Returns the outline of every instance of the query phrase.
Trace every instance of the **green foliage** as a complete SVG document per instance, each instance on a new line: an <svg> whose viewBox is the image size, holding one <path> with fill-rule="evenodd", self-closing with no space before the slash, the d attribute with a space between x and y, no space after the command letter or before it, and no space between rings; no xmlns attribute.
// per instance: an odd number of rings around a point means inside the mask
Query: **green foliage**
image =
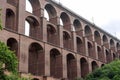
<svg viewBox="0 0 120 80"><path fill-rule="evenodd" d="M1 19L1 13L0 16L0 30L2 30ZM1 12L1 8L0 10Z"/></svg>
<svg viewBox="0 0 120 80"><path fill-rule="evenodd" d="M4 76L5 77L4 71L6 71L6 70L11 72L15 74L17 74L17 68L18 62L16 57L13 51L9 50L9 49L4 43L0 41L0 78L1 80Z"/></svg>
<svg viewBox="0 0 120 80"><path fill-rule="evenodd" d="M120 60L116 60L114 61L109 64L107 64L101 68L98 69L88 75L85 79L86 80L120 80Z"/></svg>

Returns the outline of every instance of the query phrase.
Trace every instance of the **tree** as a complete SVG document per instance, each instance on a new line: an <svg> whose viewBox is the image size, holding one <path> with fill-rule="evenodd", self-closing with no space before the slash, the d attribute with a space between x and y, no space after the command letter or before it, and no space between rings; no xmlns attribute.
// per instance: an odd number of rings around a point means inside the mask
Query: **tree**
<svg viewBox="0 0 120 80"><path fill-rule="evenodd" d="M120 60L116 60L112 62L108 64L107 64L104 66L96 70L88 75L85 79L86 80L120 80Z"/></svg>
<svg viewBox="0 0 120 80"><path fill-rule="evenodd" d="M11 51L8 46L4 43L0 41L0 80L29 80L31 79L21 78L20 79L19 74L17 69L18 67L17 68L18 64L18 61L14 51ZM1 19L0 21L0 30L2 30ZM7 71L11 74L7 75L4 73L7 72ZM1 8L0 10L1 12Z"/></svg>

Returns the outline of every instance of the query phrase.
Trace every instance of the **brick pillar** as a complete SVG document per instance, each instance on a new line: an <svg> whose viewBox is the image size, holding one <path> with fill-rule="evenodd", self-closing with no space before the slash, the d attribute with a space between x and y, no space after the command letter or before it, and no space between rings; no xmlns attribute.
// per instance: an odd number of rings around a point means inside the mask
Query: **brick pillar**
<svg viewBox="0 0 120 80"><path fill-rule="evenodd" d="M64 51L63 50L62 57L63 55L62 59L63 67L63 78L67 78L67 61L66 56L67 55L63 54L64 53L67 53Z"/></svg>
<svg viewBox="0 0 120 80"><path fill-rule="evenodd" d="M59 39L60 41L59 40L60 46L61 47L63 48L63 27L59 25L58 28L59 26Z"/></svg>
<svg viewBox="0 0 120 80"><path fill-rule="evenodd" d="M76 33L74 31L72 34L73 38L73 42L71 46L73 45L73 51L76 52L77 52L77 48L76 39Z"/></svg>
<svg viewBox="0 0 120 80"><path fill-rule="evenodd" d="M3 9L0 11L1 15L0 17L2 22L2 24L1 22L3 29L5 27L5 23L6 15L6 2L8 1L4 0L0 0L0 2L3 2L1 3L0 4L0 9Z"/></svg>
<svg viewBox="0 0 120 80"><path fill-rule="evenodd" d="M81 77L81 72L80 59L79 54L76 54L77 59L76 57L77 65L77 77Z"/></svg>
<svg viewBox="0 0 120 80"><path fill-rule="evenodd" d="M18 11L19 9L18 14L19 12L18 17L18 33L24 34L25 32L25 0L19 0L19 4Z"/></svg>
<svg viewBox="0 0 120 80"><path fill-rule="evenodd" d="M89 56L88 51L87 38L84 37L83 39L84 43L83 44L84 46L84 50L83 53L84 51L83 55L88 56Z"/></svg>
<svg viewBox="0 0 120 80"><path fill-rule="evenodd" d="M47 20L47 19L43 17L41 18L42 20L42 24L43 36L43 41L46 42L47 42L47 22L46 24Z"/></svg>
<svg viewBox="0 0 120 80"><path fill-rule="evenodd" d="M47 45L46 43L45 46L45 76L50 76L50 51L48 46Z"/></svg>
<svg viewBox="0 0 120 80"><path fill-rule="evenodd" d="M19 52L20 50L20 54L19 67L19 71L23 73L28 73L28 63L29 51L28 46L29 48L28 44L25 43L28 43L25 37L24 39L21 35L20 40L19 48L20 46L19 50L20 48Z"/></svg>
<svg viewBox="0 0 120 80"><path fill-rule="evenodd" d="M94 58L97 59L98 59L98 54L97 47L97 43L95 42L93 42L93 50Z"/></svg>

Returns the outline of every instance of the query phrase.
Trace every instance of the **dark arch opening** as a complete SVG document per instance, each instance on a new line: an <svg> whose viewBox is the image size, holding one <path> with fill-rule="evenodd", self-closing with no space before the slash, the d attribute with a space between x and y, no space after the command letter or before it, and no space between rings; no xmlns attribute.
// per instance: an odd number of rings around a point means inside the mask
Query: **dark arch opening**
<svg viewBox="0 0 120 80"><path fill-rule="evenodd" d="M49 19L48 19L51 23L56 24L57 24L57 14L55 9L51 4L47 4L45 7L46 10L49 16Z"/></svg>
<svg viewBox="0 0 120 80"><path fill-rule="evenodd" d="M100 33L97 31L94 32L94 36L95 42L98 42L96 43L101 44L101 40Z"/></svg>
<svg viewBox="0 0 120 80"><path fill-rule="evenodd" d="M91 37L92 33L92 32L89 26L87 24L85 27L85 37L88 37L86 38L92 40L92 35Z"/></svg>
<svg viewBox="0 0 120 80"><path fill-rule="evenodd" d="M27 26L27 25L25 25L25 29L26 27L29 27L29 30L28 30L29 32L27 32L27 33L29 33L29 35L26 35L37 39L41 39L41 35L40 32L41 32L41 28L40 27L39 21L33 17L32 16L29 16L26 18L26 20L28 22L29 25ZM26 31L26 30L25 31ZM25 32L26 33L26 32Z"/></svg>
<svg viewBox="0 0 120 80"><path fill-rule="evenodd" d="M32 10L31 11L27 11L33 13L33 15L37 16L37 17L40 17L41 16L41 9L40 8L42 7L40 6L40 1L39 0L28 0L29 3L30 3L31 6L32 6ZM27 7L27 4L26 4L26 8L29 8L30 6L29 7ZM29 9L26 9L26 10L29 10ZM26 0L27 3L27 0ZM32 11L32 12L31 11Z"/></svg>
<svg viewBox="0 0 120 80"><path fill-rule="evenodd" d="M71 37L68 32L64 31L63 32L63 44L64 48L71 49Z"/></svg>
<svg viewBox="0 0 120 80"><path fill-rule="evenodd" d="M91 43L89 41L87 45L88 45L88 52L89 56L95 58L94 56L95 56L93 52L93 47Z"/></svg>
<svg viewBox="0 0 120 80"><path fill-rule="evenodd" d="M31 45L29 47L29 59L28 63L29 61L28 68L28 72L34 75L43 75L44 71L44 58L43 49L41 45L37 43L31 43Z"/></svg>
<svg viewBox="0 0 120 80"><path fill-rule="evenodd" d="M51 50L50 51L50 75L56 78L58 78L62 77L62 56L58 50L57 49L53 49Z"/></svg>
<svg viewBox="0 0 120 80"><path fill-rule="evenodd" d="M76 37L77 50L78 53L83 53L83 49L82 40L78 37Z"/></svg>
<svg viewBox="0 0 120 80"><path fill-rule="evenodd" d="M103 54L101 49L98 45L97 47L98 54L98 58L100 61L104 61Z"/></svg>
<svg viewBox="0 0 120 80"><path fill-rule="evenodd" d="M111 61L112 57L110 52L107 50L106 51L106 63L112 62Z"/></svg>
<svg viewBox="0 0 120 80"><path fill-rule="evenodd" d="M98 64L94 61L90 64L92 64L92 71L93 71L98 68Z"/></svg>
<svg viewBox="0 0 120 80"><path fill-rule="evenodd" d="M107 49L108 47L108 39L106 35L103 35L102 41L103 39L103 44Z"/></svg>
<svg viewBox="0 0 120 80"><path fill-rule="evenodd" d="M75 19L73 23L75 31L79 31L82 27L80 21L77 19Z"/></svg>
<svg viewBox="0 0 120 80"><path fill-rule="evenodd" d="M80 60L81 72L81 77L83 78L89 73L89 69L87 60L85 58L81 58Z"/></svg>
<svg viewBox="0 0 120 80"><path fill-rule="evenodd" d="M47 38L48 42L55 44L58 44L58 37L56 29L51 25L47 25Z"/></svg>
<svg viewBox="0 0 120 80"><path fill-rule="evenodd" d="M111 39L110 42L110 49L114 51L115 51L115 44L113 39Z"/></svg>
<svg viewBox="0 0 120 80"><path fill-rule="evenodd" d="M70 20L69 16L64 12L62 12L60 16L60 18L62 21L64 29L71 31L71 27Z"/></svg>
<svg viewBox="0 0 120 80"><path fill-rule="evenodd" d="M13 38L9 38L7 41L7 46L8 46L10 50L14 51L16 56L18 57L19 56L18 53L18 44L17 40Z"/></svg>
<svg viewBox="0 0 120 80"><path fill-rule="evenodd" d="M17 31L17 28L15 22L15 13L10 9L6 9L6 19L5 23L6 21L5 26L6 28L13 31Z"/></svg>
<svg viewBox="0 0 120 80"><path fill-rule="evenodd" d="M69 53L67 56L67 76L69 80L71 80L75 79L76 76L77 78L77 65L75 57L71 54Z"/></svg>

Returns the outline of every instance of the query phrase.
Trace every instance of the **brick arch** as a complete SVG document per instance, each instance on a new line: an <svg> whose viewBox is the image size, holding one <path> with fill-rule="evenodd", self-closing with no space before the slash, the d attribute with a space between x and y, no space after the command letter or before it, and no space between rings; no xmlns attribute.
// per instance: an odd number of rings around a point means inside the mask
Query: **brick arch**
<svg viewBox="0 0 120 80"><path fill-rule="evenodd" d="M80 21L77 19L76 18L73 22L75 32L76 31L80 31L82 29L82 25Z"/></svg>
<svg viewBox="0 0 120 80"><path fill-rule="evenodd" d="M92 31L89 25L86 25L84 29L85 37L90 40L92 40Z"/></svg>
<svg viewBox="0 0 120 80"><path fill-rule="evenodd" d="M14 38L9 38L7 41L7 46L8 46L10 50L14 51L16 56L19 58L18 49L18 41Z"/></svg>
<svg viewBox="0 0 120 80"><path fill-rule="evenodd" d="M93 51L93 44L92 43L88 41L87 44L88 49L88 53L89 57L95 58L96 56L94 52Z"/></svg>
<svg viewBox="0 0 120 80"><path fill-rule="evenodd" d="M112 61L112 56L109 50L106 49L105 51L106 57L106 63L108 63Z"/></svg>
<svg viewBox="0 0 120 80"><path fill-rule="evenodd" d="M102 67L106 64L101 64L101 68Z"/></svg>
<svg viewBox="0 0 120 80"><path fill-rule="evenodd" d="M120 50L120 43L117 42L116 45L117 51Z"/></svg>
<svg viewBox="0 0 120 80"><path fill-rule="evenodd" d="M93 71L99 67L96 61L93 61L91 62L92 70Z"/></svg>
<svg viewBox="0 0 120 80"><path fill-rule="evenodd" d="M71 41L71 36L67 31L63 31L63 47L69 49L71 49L71 44L72 46Z"/></svg>
<svg viewBox="0 0 120 80"><path fill-rule="evenodd" d="M77 64L76 59L74 55L70 53L69 52L66 56L67 62L67 78L70 80L72 80L76 78L77 76Z"/></svg>
<svg viewBox="0 0 120 80"><path fill-rule="evenodd" d="M35 17L32 16L28 16L26 17L26 22L28 22L29 25L28 26L25 25L25 27L26 29L29 27L28 33L30 34L28 36L32 37L37 39L41 39L41 36L43 36L40 33L41 32L41 27L40 27L40 24L39 21ZM27 27L27 28L26 28ZM26 31L26 30L25 31Z"/></svg>
<svg viewBox="0 0 120 80"><path fill-rule="evenodd" d="M108 39L106 35L103 35L102 37L103 45L107 48L109 48Z"/></svg>
<svg viewBox="0 0 120 80"><path fill-rule="evenodd" d="M48 24L47 25L47 41L50 43L54 44L59 45L59 43L58 38L59 38L57 29L55 29L57 28L52 25Z"/></svg>
<svg viewBox="0 0 120 80"><path fill-rule="evenodd" d="M62 56L60 52L58 52L60 51L54 48L50 50L50 76L52 76L56 78L61 78L62 76L63 71L62 66L63 66L62 63Z"/></svg>
<svg viewBox="0 0 120 80"><path fill-rule="evenodd" d="M47 11L49 19L48 19L51 23L56 24L57 24L57 14L56 10L53 5L49 4L46 4L45 7L46 12ZM44 15L45 17L45 14Z"/></svg>
<svg viewBox="0 0 120 80"><path fill-rule="evenodd" d="M110 39L110 49L114 51L115 51L115 43L113 39Z"/></svg>
<svg viewBox="0 0 120 80"><path fill-rule="evenodd" d="M98 59L101 61L104 61L104 54L102 52L102 48L99 46L97 46Z"/></svg>
<svg viewBox="0 0 120 80"><path fill-rule="evenodd" d="M70 18L68 14L64 12L63 11L60 15L60 19L62 20L64 30L65 29L71 31L71 23Z"/></svg>
<svg viewBox="0 0 120 80"><path fill-rule="evenodd" d="M5 28L13 31L18 31L18 27L16 25L16 17L15 13L12 9L8 8L6 10L6 15Z"/></svg>
<svg viewBox="0 0 120 80"><path fill-rule="evenodd" d="M28 1L31 5L32 9L32 14L38 17L42 16L41 15L40 7L41 8L40 0L28 0ZM30 11L29 10L29 12L30 12ZM27 0L26 0L26 1L27 1Z"/></svg>
<svg viewBox="0 0 120 80"><path fill-rule="evenodd" d="M83 57L81 58L80 59L80 63L81 73L81 77L85 78L84 77L89 73L89 68L88 61Z"/></svg>
<svg viewBox="0 0 120 80"><path fill-rule="evenodd" d="M28 56L29 54L28 64L29 62L28 67L28 72L34 75L43 75L44 73L44 56L43 47L38 43L34 42L30 44L29 48L28 52L29 50L29 52Z"/></svg>
<svg viewBox="0 0 120 80"><path fill-rule="evenodd" d="M98 31L94 31L94 36L95 42L97 42L100 46L101 44L101 36L99 32Z"/></svg>
<svg viewBox="0 0 120 80"><path fill-rule="evenodd" d="M113 54L113 59L114 61L117 57L117 56L114 52Z"/></svg>
<svg viewBox="0 0 120 80"><path fill-rule="evenodd" d="M81 38L80 37L76 37L76 39L77 51L79 53L83 53L83 42Z"/></svg>

